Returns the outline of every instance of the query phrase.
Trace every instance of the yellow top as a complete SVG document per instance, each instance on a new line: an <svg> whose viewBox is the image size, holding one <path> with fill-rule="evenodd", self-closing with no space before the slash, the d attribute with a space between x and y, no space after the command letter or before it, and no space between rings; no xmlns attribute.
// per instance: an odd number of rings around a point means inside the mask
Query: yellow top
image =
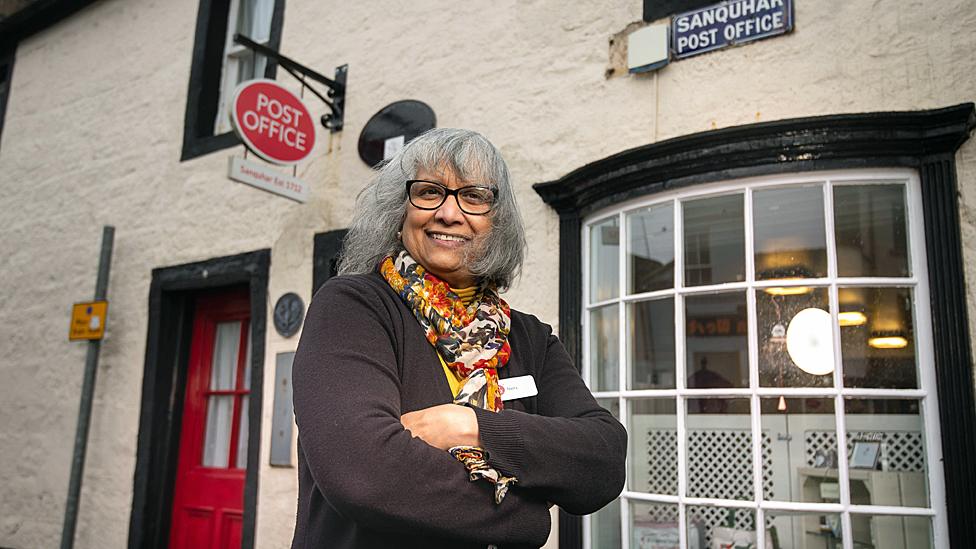
<svg viewBox="0 0 976 549"><path fill-rule="evenodd" d="M463 379L459 377L449 367L438 351L437 355L441 363L451 389L452 395L455 396L460 392ZM469 306L476 294L477 287L468 287L470 288L458 289L451 288L451 291L460 297L465 306Z"/></svg>

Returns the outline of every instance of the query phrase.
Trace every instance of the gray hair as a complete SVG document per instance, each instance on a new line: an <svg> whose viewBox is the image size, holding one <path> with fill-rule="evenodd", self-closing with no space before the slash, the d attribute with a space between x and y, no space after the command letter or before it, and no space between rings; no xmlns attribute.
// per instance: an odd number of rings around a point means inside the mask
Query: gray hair
<svg viewBox="0 0 976 549"><path fill-rule="evenodd" d="M524 230L506 164L497 148L479 133L469 130L438 128L428 131L414 139L381 166L375 177L358 195L352 226L344 240L338 267L339 275L373 272L386 256L397 254L404 248L398 234L405 218L407 201L405 182L416 177L419 171L451 170L460 180L492 186L498 190L497 201L490 214L491 228L468 262L468 269L480 283L492 284L501 289L508 288L521 271L526 246Z"/></svg>

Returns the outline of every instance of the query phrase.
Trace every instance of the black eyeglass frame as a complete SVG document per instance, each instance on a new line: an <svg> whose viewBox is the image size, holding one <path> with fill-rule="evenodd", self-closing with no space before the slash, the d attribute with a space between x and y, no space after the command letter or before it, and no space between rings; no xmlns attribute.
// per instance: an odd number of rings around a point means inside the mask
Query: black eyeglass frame
<svg viewBox="0 0 976 549"><path fill-rule="evenodd" d="M436 210L441 207L445 203L449 196L453 195L460 210L466 214L471 215L486 215L491 212L497 202L498 192L498 188L475 185L471 185L458 188L453 190L439 182L420 179L410 179L405 182L405 186L407 198L411 205L419 209L429 211ZM413 202L410 192L412 185L418 182L427 183L435 185L443 189L445 193L442 200L437 206L431 207L420 206ZM478 213L469 212L460 201L459 193L467 189L473 189L471 188L486 190L492 192L492 200L487 211Z"/></svg>

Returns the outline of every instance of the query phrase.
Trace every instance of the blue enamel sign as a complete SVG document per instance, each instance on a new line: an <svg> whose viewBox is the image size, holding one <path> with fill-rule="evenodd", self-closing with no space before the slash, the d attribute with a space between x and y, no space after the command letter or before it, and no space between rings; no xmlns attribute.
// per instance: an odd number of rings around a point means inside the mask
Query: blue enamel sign
<svg viewBox="0 0 976 549"><path fill-rule="evenodd" d="M722 48L789 32L793 27L793 0L729 0L712 6L676 15L672 18L671 31L671 48L675 59L680 59Z"/></svg>

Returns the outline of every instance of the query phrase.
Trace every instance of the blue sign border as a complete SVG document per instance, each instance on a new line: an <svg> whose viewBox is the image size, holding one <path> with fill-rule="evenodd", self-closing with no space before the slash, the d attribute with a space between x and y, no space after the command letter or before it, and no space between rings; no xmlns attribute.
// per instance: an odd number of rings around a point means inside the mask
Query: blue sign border
<svg viewBox="0 0 976 549"><path fill-rule="evenodd" d="M736 46L778 35L786 34L792 31L794 26L794 0L783 0L786 20L783 28L765 32L760 34L752 35L745 39L732 40L701 49L679 54L676 45L679 34L676 27L678 19L700 13L741 2L746 0L726 0L709 6L677 14L671 18L669 44L669 48L672 59L677 60L688 58L720 49Z"/></svg>

